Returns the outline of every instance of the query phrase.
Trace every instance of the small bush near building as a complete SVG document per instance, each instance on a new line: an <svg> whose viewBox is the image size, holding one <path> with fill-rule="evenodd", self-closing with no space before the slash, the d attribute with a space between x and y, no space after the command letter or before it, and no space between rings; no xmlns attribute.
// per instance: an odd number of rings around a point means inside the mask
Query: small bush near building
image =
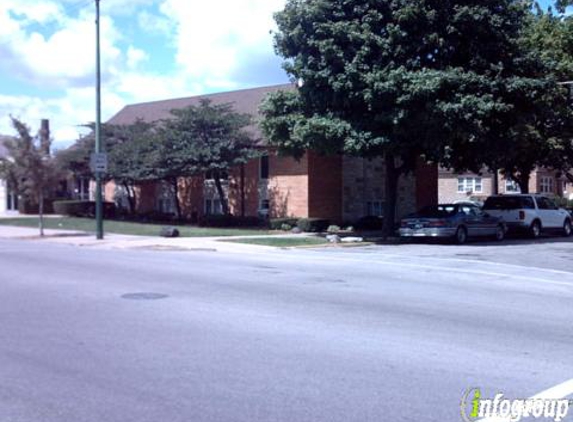
<svg viewBox="0 0 573 422"><path fill-rule="evenodd" d="M354 228L357 230L383 230L383 218L376 216L367 216L361 218L355 223Z"/></svg>
<svg viewBox="0 0 573 422"><path fill-rule="evenodd" d="M326 230L330 225L330 221L326 219L314 218L303 218L298 220L298 228L305 232L322 232Z"/></svg>
<svg viewBox="0 0 573 422"><path fill-rule="evenodd" d="M65 200L67 201L55 201L53 204L54 213L67 216L93 218L95 215L95 210L96 206L95 201ZM113 218L115 214L115 204L112 202L103 202L103 213L105 218Z"/></svg>
<svg viewBox="0 0 573 422"><path fill-rule="evenodd" d="M297 225L299 219L297 218L274 218L269 220L269 228L272 230L284 230L282 225L287 225L291 226L291 228Z"/></svg>
<svg viewBox="0 0 573 422"><path fill-rule="evenodd" d="M27 199L23 199L18 202L18 209L19 213L24 215L31 214L39 214L39 205L34 203ZM54 201L50 199L44 199L44 214L50 214L54 213L53 205Z"/></svg>
<svg viewBox="0 0 573 422"><path fill-rule="evenodd" d="M292 230L292 226L290 224L286 224L286 223L281 225L281 230L285 231L289 231Z"/></svg>
<svg viewBox="0 0 573 422"><path fill-rule="evenodd" d="M331 225L327 228L327 232L330 233L336 233L341 231L341 230L340 226L336 225Z"/></svg>
<svg viewBox="0 0 573 422"><path fill-rule="evenodd" d="M260 227L262 224L262 220L258 217L243 217L228 215L209 215L201 218L199 222L199 226L204 227L213 227L217 228L234 227Z"/></svg>

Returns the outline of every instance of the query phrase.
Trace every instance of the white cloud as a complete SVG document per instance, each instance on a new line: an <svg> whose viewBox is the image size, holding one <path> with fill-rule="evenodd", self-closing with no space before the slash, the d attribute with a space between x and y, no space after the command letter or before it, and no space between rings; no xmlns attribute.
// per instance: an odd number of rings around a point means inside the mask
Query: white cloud
<svg viewBox="0 0 573 422"><path fill-rule="evenodd" d="M177 49L176 62L191 75L197 78L207 77L215 81L229 82L241 62L246 62L252 57L265 52L272 56L272 44L269 32L276 27L272 14L284 6L285 0L214 0L201 2L182 0L164 0L160 7L160 11L171 20L176 29L175 42Z"/></svg>
<svg viewBox="0 0 573 422"><path fill-rule="evenodd" d="M102 66L103 78L102 95L103 121L107 120L126 104L199 94L209 91L240 88L237 72L242 72L257 60L259 64L267 57L273 58L272 42L269 33L275 26L272 14L283 7L285 0L212 0L205 2L193 0L103 0L102 5ZM0 0L0 72L35 86L37 92L29 95L2 95L0 80L0 133L12 133L9 114L19 117L35 128L44 117L50 119L56 144L60 146L72 142L86 130L76 126L95 120L95 31L93 5L76 0ZM163 43L176 50L172 63L152 63L154 56L165 60L165 51L155 51L139 40L133 30L122 25L130 19L149 37L156 36L154 48ZM46 87L50 88L50 95L44 93Z"/></svg>
<svg viewBox="0 0 573 422"><path fill-rule="evenodd" d="M131 69L137 68L140 63L149 59L149 55L144 51L140 49L136 48L132 46L129 46L127 52L127 66Z"/></svg>

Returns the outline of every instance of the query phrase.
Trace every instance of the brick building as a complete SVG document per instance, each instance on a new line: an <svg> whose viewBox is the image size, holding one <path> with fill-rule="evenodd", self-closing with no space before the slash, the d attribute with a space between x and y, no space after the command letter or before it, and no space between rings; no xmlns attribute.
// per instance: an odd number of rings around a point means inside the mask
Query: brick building
<svg viewBox="0 0 573 422"><path fill-rule="evenodd" d="M450 170L440 168L438 171L438 197L440 203L447 203L470 198L483 201L489 196L493 194L494 189L493 185L494 179L493 172L485 171L479 174L469 172L463 173L455 173ZM529 193L541 193L553 196L564 197L568 199L573 199L573 176L569 174L543 168L538 168L531 173L529 183ZM505 178L502 174L498 174L498 193L503 194L520 193L520 188L514 181Z"/></svg>
<svg viewBox="0 0 573 422"><path fill-rule="evenodd" d="M267 146L258 127L254 125L248 129L264 155L230 171L224 186L232 215L255 216L259 215L327 218L335 222L349 222L368 215L382 215L384 200L384 166L381 159L366 159L337 156L325 156L309 151L299 160L290 157L280 156L271 148ZM141 118L149 123L170 117L170 110L199 104L200 99L207 98L216 103L232 103L236 111L257 117L260 103L269 92L293 89L292 85L280 85L193 97L137 104L127 106L108 121L112 124L130 124ZM183 215L194 220L206 214L216 214L221 212L221 205L213 182L208 174L196 177L180 179L178 191ZM398 217L413 211L421 206L435 203L437 199L437 167L421 164L416 174L402 180L398 192ZM160 183L146 183L138 186L136 192L138 212L173 212L174 207L173 194L167 185ZM105 199L126 204L121 189L109 182L105 188Z"/></svg>

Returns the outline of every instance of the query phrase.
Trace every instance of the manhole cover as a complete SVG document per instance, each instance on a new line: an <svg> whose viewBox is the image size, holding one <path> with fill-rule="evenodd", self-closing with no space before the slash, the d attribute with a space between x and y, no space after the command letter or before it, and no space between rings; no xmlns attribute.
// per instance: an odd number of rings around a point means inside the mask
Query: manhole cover
<svg viewBox="0 0 573 422"><path fill-rule="evenodd" d="M168 297L168 295L158 293L142 292L140 293L130 293L122 295L121 298L125 299L136 300L154 300L163 299Z"/></svg>

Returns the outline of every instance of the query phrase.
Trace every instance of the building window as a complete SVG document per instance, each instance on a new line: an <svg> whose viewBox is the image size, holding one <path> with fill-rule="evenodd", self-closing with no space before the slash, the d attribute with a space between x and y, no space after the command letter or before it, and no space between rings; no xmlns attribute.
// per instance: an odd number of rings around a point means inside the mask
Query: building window
<svg viewBox="0 0 573 422"><path fill-rule="evenodd" d="M208 215L222 215L222 208L221 201L218 199L206 199L205 202L205 214Z"/></svg>
<svg viewBox="0 0 573 422"><path fill-rule="evenodd" d="M158 201L158 210L160 213L169 214L173 214L175 211L175 202L173 198L159 198Z"/></svg>
<svg viewBox="0 0 573 422"><path fill-rule="evenodd" d="M482 193L482 177L458 177L458 193L465 193L469 192Z"/></svg>
<svg viewBox="0 0 573 422"><path fill-rule="evenodd" d="M540 180L540 192L543 193L553 193L554 191L554 181L552 177L541 177Z"/></svg>
<svg viewBox="0 0 573 422"><path fill-rule="evenodd" d="M269 157L268 155L264 155L260 157L260 179L264 180L269 178Z"/></svg>
<svg viewBox="0 0 573 422"><path fill-rule="evenodd" d="M383 202L381 201L368 201L367 203L366 212L367 216L382 216L383 214Z"/></svg>
<svg viewBox="0 0 573 422"><path fill-rule="evenodd" d="M260 205L259 208L258 213L260 217L268 217L270 208L270 202L268 199L264 199L260 201Z"/></svg>
<svg viewBox="0 0 573 422"><path fill-rule="evenodd" d="M519 186L515 181L508 177L505 181L505 192L508 193L521 193L521 190Z"/></svg>
<svg viewBox="0 0 573 422"><path fill-rule="evenodd" d="M74 199L83 200L89 200L90 198L90 180L87 178L77 178L76 181L76 187L74 191Z"/></svg>

